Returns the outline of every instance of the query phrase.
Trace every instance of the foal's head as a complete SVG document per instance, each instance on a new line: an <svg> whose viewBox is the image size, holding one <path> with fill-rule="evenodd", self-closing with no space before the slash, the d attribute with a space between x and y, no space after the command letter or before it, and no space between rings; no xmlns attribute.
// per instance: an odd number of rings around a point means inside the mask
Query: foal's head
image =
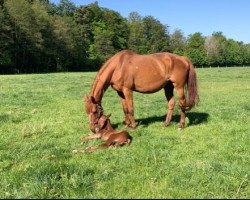
<svg viewBox="0 0 250 200"><path fill-rule="evenodd" d="M95 131L97 132L104 129L105 130L110 129L110 119L109 119L111 115L110 113L109 115L105 116L107 115L103 115L99 118L98 122L98 126Z"/></svg>
<svg viewBox="0 0 250 200"><path fill-rule="evenodd" d="M103 114L103 110L101 105L95 101L94 97L92 96L87 96L86 94L85 99L85 107L87 115L88 115L90 131L95 132L96 128L98 128L98 121Z"/></svg>

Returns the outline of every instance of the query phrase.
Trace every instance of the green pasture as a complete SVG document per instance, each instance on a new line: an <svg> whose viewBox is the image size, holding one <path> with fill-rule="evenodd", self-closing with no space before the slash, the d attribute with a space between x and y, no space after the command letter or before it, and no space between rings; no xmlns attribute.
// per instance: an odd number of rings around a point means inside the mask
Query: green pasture
<svg viewBox="0 0 250 200"><path fill-rule="evenodd" d="M0 198L250 198L250 67L240 67L236 68L211 68L197 69L200 97L200 105L186 114L187 125L183 131L178 131L179 109L176 105L173 122L168 128L162 127L167 108L163 90L153 94L146 94L134 93L135 117L138 125L135 130L127 129L133 138L131 145L115 149L109 149L88 154L73 154L72 150L100 144L101 140L93 140L81 145L80 138L90 132L84 107L82 94L89 92L96 73L62 73L19 75L0 75ZM106 114L112 113L111 120L112 126L118 129L125 129L122 123L124 118L121 104L116 92L110 88L105 93L102 104Z"/></svg>

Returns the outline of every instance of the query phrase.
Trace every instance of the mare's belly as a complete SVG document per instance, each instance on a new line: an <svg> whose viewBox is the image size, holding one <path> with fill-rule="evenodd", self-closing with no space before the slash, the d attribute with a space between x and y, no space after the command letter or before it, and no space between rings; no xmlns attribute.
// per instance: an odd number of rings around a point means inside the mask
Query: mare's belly
<svg viewBox="0 0 250 200"><path fill-rule="evenodd" d="M167 80L164 78L158 75L158 76L152 73L143 76L134 78L134 90L138 92L145 93L153 93L158 91L163 88L166 84Z"/></svg>

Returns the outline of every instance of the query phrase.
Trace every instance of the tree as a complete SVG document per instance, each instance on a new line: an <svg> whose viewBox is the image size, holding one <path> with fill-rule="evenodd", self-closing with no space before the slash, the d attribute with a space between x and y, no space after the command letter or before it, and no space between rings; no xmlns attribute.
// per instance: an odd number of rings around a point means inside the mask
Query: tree
<svg viewBox="0 0 250 200"><path fill-rule="evenodd" d="M12 60L13 60L13 54L14 50L13 45L14 42L12 37L11 36L13 32L13 30L11 26L10 27L10 22L7 16L7 14L1 6L0 7L0 25L1 23L0 30L0 65L1 69L0 71L1 73L5 73L9 71L10 70L6 67L4 66L13 66L14 64Z"/></svg>
<svg viewBox="0 0 250 200"><path fill-rule="evenodd" d="M225 36L224 36L222 32L214 32L212 35L212 37L216 40L218 44L217 49L218 52L216 57L214 57L214 62L213 60L214 65L222 66L226 65L225 56L225 50L226 46L225 45L227 40Z"/></svg>
<svg viewBox="0 0 250 200"><path fill-rule="evenodd" d="M185 54L191 59L194 64L195 65L200 66L207 65L207 56L205 51L205 47L204 46L205 40L201 33L197 32L196 33L189 35L188 39L187 40L187 48Z"/></svg>
<svg viewBox="0 0 250 200"><path fill-rule="evenodd" d="M91 36L92 26L93 19L94 15L89 6L82 6L76 10L74 14L74 18L76 22L79 26L81 26L83 36L86 38Z"/></svg>
<svg viewBox="0 0 250 200"><path fill-rule="evenodd" d="M183 33L180 29L176 29L170 36L170 52L172 52L179 55L183 55L185 51L186 40Z"/></svg>
<svg viewBox="0 0 250 200"><path fill-rule="evenodd" d="M112 39L114 35L114 32L108 29L104 22L98 22L96 23L95 24L93 33L94 35L94 42L90 47L90 49L89 54L90 52L90 57L92 60L96 60L96 63L100 65L102 62L111 56L115 53L115 49L113 45Z"/></svg>
<svg viewBox="0 0 250 200"><path fill-rule="evenodd" d="M207 37L206 36L205 43L205 48L207 55L208 63L210 66L213 65L219 64L218 61L219 61L220 51L220 46L219 41L215 38L217 37L211 36Z"/></svg>
<svg viewBox="0 0 250 200"><path fill-rule="evenodd" d="M19 71L25 72L29 72L33 71L32 66L36 66L37 57L40 54L36 53L41 49L43 41L42 36L40 32L40 27L36 17L36 13L32 10L30 5L27 1L23 0L6 0L4 5L13 24L14 28L14 36L13 38L16 51L15 52L15 66L19 67Z"/></svg>
<svg viewBox="0 0 250 200"><path fill-rule="evenodd" d="M75 21L80 27L82 37L82 41L85 41L87 51L90 65L99 65L116 52L121 50L127 47L128 33L128 27L125 19L118 13L114 11L108 9L100 8L97 3L93 3L86 6L83 6L76 10L74 17Z"/></svg>
<svg viewBox="0 0 250 200"><path fill-rule="evenodd" d="M250 65L250 44L245 44L247 45L243 45L242 52L243 50L244 64L246 65Z"/></svg>
<svg viewBox="0 0 250 200"><path fill-rule="evenodd" d="M4 0L0 0L0 7L2 8L4 4Z"/></svg>
<svg viewBox="0 0 250 200"><path fill-rule="evenodd" d="M168 36L167 26L161 24L158 20L151 16L147 16L142 19L143 24L143 32L146 42L147 52L145 53L152 53L159 52L168 51L169 47L169 34Z"/></svg>
<svg viewBox="0 0 250 200"><path fill-rule="evenodd" d="M54 71L79 69L79 62L83 61L84 54L80 55L81 51L79 51L79 33L77 25L71 16L66 15L62 16L56 15L51 15L49 12L49 7L47 3L42 1L30 1L30 3L25 0L6 0L5 6L6 10L10 17L10 20L13 24L13 37L15 53L12 60L15 60L14 66L16 67L18 72L29 72Z"/></svg>
<svg viewBox="0 0 250 200"><path fill-rule="evenodd" d="M220 32L214 32L211 36L203 37L201 33L195 33L191 35L186 39L181 30L177 29L171 34L169 34L167 25L163 25L160 21L151 16L142 17L136 12L130 13L127 19L121 16L118 12L105 8L99 7L98 3L96 2L83 6L77 7L69 0L61 0L58 5L49 2L49 0L0 0L0 73L24 73L37 72L95 70L98 69L102 63L118 51L128 48L138 53L145 54L168 51L181 55L186 55L198 66L210 64L218 66L233 65L245 65L250 64L250 45L227 38Z"/></svg>
<svg viewBox="0 0 250 200"><path fill-rule="evenodd" d="M74 13L76 9L76 6L69 0L60 0L60 1L56 9L57 14L61 16L67 15L68 16L73 16Z"/></svg>
<svg viewBox="0 0 250 200"><path fill-rule="evenodd" d="M158 20L151 16L147 16L142 18L138 13L134 12L131 12L128 18L129 29L130 31L128 46L130 49L135 51L139 53L143 53L145 54L159 52L167 51L169 48L169 37L168 33L167 26L161 24Z"/></svg>
<svg viewBox="0 0 250 200"><path fill-rule="evenodd" d="M232 39L230 39L226 41L225 46L225 63L228 65L242 65L244 61L241 49L240 44Z"/></svg>
<svg viewBox="0 0 250 200"><path fill-rule="evenodd" d="M128 41L128 47L129 49L139 53L143 53L147 52L147 50L145 44L146 42L144 36L143 38L143 34L142 17L136 12L131 12L128 17L129 36Z"/></svg>
<svg viewBox="0 0 250 200"><path fill-rule="evenodd" d="M112 39L112 43L114 47L115 50L118 51L127 48L127 42L129 34L129 29L127 23L127 21L117 12L107 9L103 9L103 13L102 15L103 21L106 25L108 30L109 30L114 33Z"/></svg>

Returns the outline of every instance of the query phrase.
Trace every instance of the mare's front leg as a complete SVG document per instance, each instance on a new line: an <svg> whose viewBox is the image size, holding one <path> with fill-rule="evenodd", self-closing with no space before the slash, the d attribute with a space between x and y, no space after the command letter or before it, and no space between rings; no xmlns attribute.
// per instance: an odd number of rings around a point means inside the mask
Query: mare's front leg
<svg viewBox="0 0 250 200"><path fill-rule="evenodd" d="M127 126L129 126L130 122L128 114L129 112L128 113L128 108L126 102L125 97L123 93L124 92L117 92L120 97L120 98L122 105L125 118L124 124Z"/></svg>
<svg viewBox="0 0 250 200"><path fill-rule="evenodd" d="M175 103L174 94L173 95L174 88L173 84L170 80L165 87L164 89L165 95L168 101L168 110L164 124L167 127L170 123L172 119Z"/></svg>
<svg viewBox="0 0 250 200"><path fill-rule="evenodd" d="M124 94L127 107L128 115L129 124L128 126L132 128L135 128L136 126L134 116L134 112L133 97L133 91L127 88L124 88L123 91Z"/></svg>

